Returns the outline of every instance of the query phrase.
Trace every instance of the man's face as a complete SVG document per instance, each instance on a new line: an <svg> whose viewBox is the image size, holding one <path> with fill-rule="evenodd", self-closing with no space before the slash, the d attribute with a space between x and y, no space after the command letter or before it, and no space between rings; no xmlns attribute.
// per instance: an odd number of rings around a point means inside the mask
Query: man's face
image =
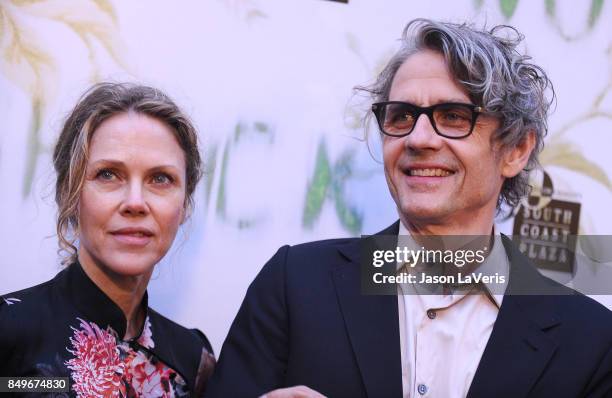
<svg viewBox="0 0 612 398"><path fill-rule="evenodd" d="M413 131L407 136L398 138L383 135L383 151L385 175L393 198L405 223L423 226L465 226L465 233L470 233L468 226L479 220L493 220L497 201L506 172L502 158L491 145L491 136L499 126L499 120L491 116L479 115L471 136L459 139L449 139L436 134L427 116L423 114L418 118ZM435 51L424 50L410 56L397 71L391 86L389 101L401 101L424 107L446 102L471 103L467 93L452 77L443 56Z"/></svg>

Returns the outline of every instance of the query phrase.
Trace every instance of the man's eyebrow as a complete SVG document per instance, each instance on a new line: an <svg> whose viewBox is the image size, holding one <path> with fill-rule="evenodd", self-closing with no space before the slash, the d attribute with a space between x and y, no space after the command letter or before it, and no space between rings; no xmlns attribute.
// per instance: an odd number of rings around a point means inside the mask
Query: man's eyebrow
<svg viewBox="0 0 612 398"><path fill-rule="evenodd" d="M455 97L450 97L452 98L447 98L434 101L432 101L432 105L435 105L443 103L457 103L468 104L472 102L468 99Z"/></svg>
<svg viewBox="0 0 612 398"><path fill-rule="evenodd" d="M450 98L443 98L434 100L430 102L429 106L432 106L445 103L453 103L468 104L472 104L472 100L463 98L456 97L452 97ZM400 102L404 102L415 105L418 105L418 101L413 101L412 99L408 99L404 98L406 99L397 100Z"/></svg>

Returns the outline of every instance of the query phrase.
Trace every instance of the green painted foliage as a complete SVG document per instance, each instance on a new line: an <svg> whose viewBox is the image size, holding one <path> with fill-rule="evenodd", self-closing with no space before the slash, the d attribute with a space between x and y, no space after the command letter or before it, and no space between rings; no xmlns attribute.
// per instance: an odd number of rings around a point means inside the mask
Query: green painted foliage
<svg viewBox="0 0 612 398"><path fill-rule="evenodd" d="M604 0L592 0L591 2L591 6L589 14L588 23L589 28L593 28L597 21L601 13L603 6Z"/></svg>
<svg viewBox="0 0 612 398"><path fill-rule="evenodd" d="M354 155L353 151L347 151L334 163L332 178L333 193L336 213L343 227L353 234L357 234L361 231L362 225L362 216L358 210L349 204L345 196L344 188L346 183L352 176L352 166Z"/></svg>
<svg viewBox="0 0 612 398"><path fill-rule="evenodd" d="M246 124L242 122L238 122L234 130L234 142L238 142L246 136L254 133L265 136L268 136L270 140L270 143L272 143L274 138L274 131L268 124L264 122L259 121L252 124Z"/></svg>
<svg viewBox="0 0 612 398"><path fill-rule="evenodd" d="M518 4L518 0L500 0L500 6L502 13L506 18L506 19L510 19L513 15L515 11Z"/></svg>
<svg viewBox="0 0 612 398"><path fill-rule="evenodd" d="M353 234L359 234L362 228L363 221L363 217L360 211L355 207L350 205L350 201L346 197L344 189L347 181L353 177L352 166L354 155L353 151L345 151L331 167L327 152L327 148L324 140L322 140L317 151L315 170L314 175L308 185L302 225L306 228L311 228L320 215L323 205L327 199L332 199L335 207L336 214L342 226L349 232Z"/></svg>
<svg viewBox="0 0 612 398"><path fill-rule="evenodd" d="M41 150L40 133L43 111L43 105L39 99L33 99L32 108L32 117L28 137L28 147L26 168L22 190L22 195L24 199L30 194L36 169L39 154Z"/></svg>
<svg viewBox="0 0 612 398"><path fill-rule="evenodd" d="M268 140L269 145L274 143L275 133L274 129L271 126L264 122L258 121L259 122L254 122L253 126L255 133L259 134L261 136L267 137L269 141Z"/></svg>
<svg viewBox="0 0 612 398"><path fill-rule="evenodd" d="M245 131L244 125L240 122L238 122L235 127L234 130L234 142L238 142L241 138Z"/></svg>
<svg viewBox="0 0 612 398"><path fill-rule="evenodd" d="M214 174L217 157L218 147L216 143L207 150L205 155L204 162L206 169L204 178L205 186L205 199L207 204L209 203L213 185L214 179Z"/></svg>
<svg viewBox="0 0 612 398"><path fill-rule="evenodd" d="M363 222L363 218L359 211L355 208L347 205L343 192L338 192L335 196L335 207L337 215L343 227L351 233L355 235L359 234L361 231Z"/></svg>
<svg viewBox="0 0 612 398"><path fill-rule="evenodd" d="M239 219L236 224L237 228L240 229L248 229L253 227L255 223L253 220L245 219Z"/></svg>
<svg viewBox="0 0 612 398"><path fill-rule="evenodd" d="M255 122L254 125L255 130L260 133L268 133L270 130L269 126L266 123L262 122Z"/></svg>
<svg viewBox="0 0 612 398"><path fill-rule="evenodd" d="M555 0L545 0L545 8L547 15L551 16L549 17L554 17L556 13L556 4Z"/></svg>
<svg viewBox="0 0 612 398"><path fill-rule="evenodd" d="M225 147L221 164L221 167L219 187L217 195L216 208L216 214L222 218L225 218L226 214L226 189L227 171L227 167L229 162L230 146L230 142L228 141Z"/></svg>
<svg viewBox="0 0 612 398"><path fill-rule="evenodd" d="M308 182L304 210L302 220L303 227L312 228L315 222L318 218L322 209L331 180L331 171L327 149L324 139L319 144L317 152L314 173L312 179Z"/></svg>
<svg viewBox="0 0 612 398"><path fill-rule="evenodd" d="M269 145L273 144L274 136L274 129L264 122L259 122L247 123L240 121L235 126L232 133L226 138L222 155L218 144L212 145L210 150L206 152L204 159L205 164L207 167L205 173L205 196L207 205L214 205L216 215L221 219L236 225L237 229L245 229L252 228L258 221L242 217L235 220L231 213L228 217L227 199L228 195L228 178L227 173L228 167L234 158L232 154L243 142L255 137L267 137ZM216 178L214 172L217 167L221 168L218 174L218 187L215 199L213 193L214 181Z"/></svg>

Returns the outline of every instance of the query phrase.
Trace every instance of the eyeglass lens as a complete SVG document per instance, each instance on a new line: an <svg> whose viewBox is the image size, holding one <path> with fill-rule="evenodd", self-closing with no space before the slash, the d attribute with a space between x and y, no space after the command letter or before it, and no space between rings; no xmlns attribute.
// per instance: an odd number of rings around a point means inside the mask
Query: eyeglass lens
<svg viewBox="0 0 612 398"><path fill-rule="evenodd" d="M467 135L471 132L473 116L473 111L469 107L456 104L440 104L433 109L433 119L434 127L440 134L455 137L461 137ZM383 118L382 125L384 132L390 135L405 135L413 129L420 112L418 109L409 104L395 103L388 103L380 114Z"/></svg>

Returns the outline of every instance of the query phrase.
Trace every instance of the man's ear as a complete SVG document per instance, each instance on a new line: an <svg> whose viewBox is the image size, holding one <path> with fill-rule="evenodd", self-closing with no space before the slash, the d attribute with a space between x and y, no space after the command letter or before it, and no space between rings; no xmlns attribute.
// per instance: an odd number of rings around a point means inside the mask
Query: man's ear
<svg viewBox="0 0 612 398"><path fill-rule="evenodd" d="M535 146L536 140L535 131L529 131L522 141L517 145L515 147L509 148L503 153L501 167L502 175L507 178L511 178L519 174L527 165L530 156Z"/></svg>

